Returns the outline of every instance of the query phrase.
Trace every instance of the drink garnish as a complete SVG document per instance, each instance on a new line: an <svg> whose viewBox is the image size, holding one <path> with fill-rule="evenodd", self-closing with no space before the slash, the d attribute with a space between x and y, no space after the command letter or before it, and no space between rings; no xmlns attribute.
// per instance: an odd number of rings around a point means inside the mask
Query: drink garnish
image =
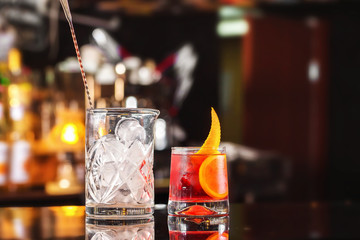
<svg viewBox="0 0 360 240"><path fill-rule="evenodd" d="M221 134L220 122L216 113L214 109L212 107L211 110L211 126L210 131L207 138L204 143L200 149L196 154L211 154L218 153L218 151L217 150L220 144Z"/></svg>
<svg viewBox="0 0 360 240"><path fill-rule="evenodd" d="M226 161L226 155L213 155L208 157L207 157L201 165L199 171L199 181L202 188L208 195L216 199L220 199L225 198L228 194L227 172Z"/></svg>
<svg viewBox="0 0 360 240"><path fill-rule="evenodd" d="M205 193L212 197L216 199L220 199L225 198L228 194L227 171L226 160L226 156L221 154L218 150L220 143L221 135L220 122L216 113L212 107L211 109L211 117L212 119L210 131L207 138L204 143L200 149L196 154L212 155L206 158L202 163L199 169L199 181L201 186Z"/></svg>

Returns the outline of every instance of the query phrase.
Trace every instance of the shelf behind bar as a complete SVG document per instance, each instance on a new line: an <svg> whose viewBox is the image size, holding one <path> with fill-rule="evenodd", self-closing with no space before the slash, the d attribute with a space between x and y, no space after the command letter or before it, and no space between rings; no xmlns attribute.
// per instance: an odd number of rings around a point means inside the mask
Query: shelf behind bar
<svg viewBox="0 0 360 240"><path fill-rule="evenodd" d="M4 192L0 193L0 207L9 206L51 206L72 205L84 205L84 194L83 192L75 194L53 195L48 195L45 191L37 190L36 191L16 192L10 193L12 192Z"/></svg>

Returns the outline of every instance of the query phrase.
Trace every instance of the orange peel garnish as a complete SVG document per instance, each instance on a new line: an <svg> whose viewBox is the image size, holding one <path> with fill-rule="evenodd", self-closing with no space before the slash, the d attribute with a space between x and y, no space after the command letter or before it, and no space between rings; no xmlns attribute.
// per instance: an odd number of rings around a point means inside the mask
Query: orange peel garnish
<svg viewBox="0 0 360 240"><path fill-rule="evenodd" d="M211 126L210 131L207 138L204 143L200 149L196 154L214 154L219 153L217 149L219 148L221 137L221 133L220 122L218 117L214 109L212 107L211 110Z"/></svg>
<svg viewBox="0 0 360 240"><path fill-rule="evenodd" d="M221 133L220 122L216 113L214 109L211 107L211 126L210 131L207 138L204 143L200 149L196 154L200 154L206 157L201 164L199 170L199 182L202 188L206 194L215 199L222 199L228 196L227 166L226 165L226 156L218 151L220 143L221 137Z"/></svg>

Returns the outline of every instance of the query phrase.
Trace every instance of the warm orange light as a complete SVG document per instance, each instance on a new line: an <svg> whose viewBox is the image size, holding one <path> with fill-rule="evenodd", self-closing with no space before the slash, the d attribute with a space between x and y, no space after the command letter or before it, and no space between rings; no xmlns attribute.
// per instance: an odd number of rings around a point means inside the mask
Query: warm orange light
<svg viewBox="0 0 360 240"><path fill-rule="evenodd" d="M21 53L18 49L14 48L13 48L9 51L8 58L8 67L11 72L11 73L16 75L20 73L21 73L21 61L22 61L21 57Z"/></svg>
<svg viewBox="0 0 360 240"><path fill-rule="evenodd" d="M61 140L66 143L69 144L75 144L79 141L78 130L76 125L72 123L68 123L70 124L67 124L63 127L61 135Z"/></svg>
<svg viewBox="0 0 360 240"><path fill-rule="evenodd" d="M76 206L63 206L61 207L62 213L66 216L79 216L83 215L82 207Z"/></svg>
<svg viewBox="0 0 360 240"><path fill-rule="evenodd" d="M0 163L0 174L6 174L6 169L7 171L6 164L5 163Z"/></svg>
<svg viewBox="0 0 360 240"><path fill-rule="evenodd" d="M105 135L106 135L106 129L102 126L100 126L98 130L99 136L101 137Z"/></svg>

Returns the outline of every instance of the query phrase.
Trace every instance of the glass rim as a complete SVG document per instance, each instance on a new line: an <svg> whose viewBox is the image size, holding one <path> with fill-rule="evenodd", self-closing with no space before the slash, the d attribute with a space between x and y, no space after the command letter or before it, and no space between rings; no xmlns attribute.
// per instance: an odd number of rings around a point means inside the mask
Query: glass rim
<svg viewBox="0 0 360 240"><path fill-rule="evenodd" d="M156 109L146 108L134 108L116 107L109 107L105 108L96 108L92 109L88 108L86 111L86 112L91 114L98 113L125 113L144 114L153 114L157 116L160 114L160 111Z"/></svg>
<svg viewBox="0 0 360 240"><path fill-rule="evenodd" d="M171 147L171 151L174 152L179 152L178 154L194 153L201 149L202 147L195 146L192 146L188 147ZM211 147L205 147L202 149L210 149L219 151L222 154L226 152L226 148L225 146L221 146L217 148ZM217 154L219 153L215 153L213 154ZM207 155L209 155L208 153Z"/></svg>

